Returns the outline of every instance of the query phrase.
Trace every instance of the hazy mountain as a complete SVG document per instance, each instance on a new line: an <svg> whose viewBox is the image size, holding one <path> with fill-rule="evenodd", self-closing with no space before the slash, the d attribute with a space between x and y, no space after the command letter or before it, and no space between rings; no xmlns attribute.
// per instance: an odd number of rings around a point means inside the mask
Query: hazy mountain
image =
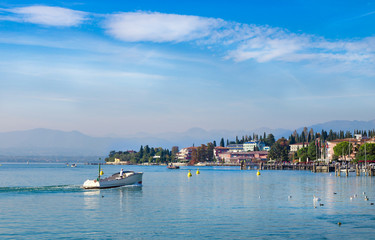
<svg viewBox="0 0 375 240"><path fill-rule="evenodd" d="M267 134L271 132L277 137L286 132L290 134L291 130L276 129L278 130L266 129L259 129L251 131L206 130L199 128L193 128L183 132L170 132L155 134L142 133L124 138L114 137L94 137L88 136L77 131L67 132L57 130L43 129L37 129L0 133L0 155L7 156L106 156L112 150L138 150L141 145L147 145L154 147L172 148L172 146L186 147L194 145L198 146L215 140L218 144L221 138L232 140L235 140L236 136L241 137L247 135L252 135L253 133L263 134L264 130Z"/></svg>
<svg viewBox="0 0 375 240"><path fill-rule="evenodd" d="M353 132L355 130L370 130L375 129L375 120L367 121L361 121L353 120L355 121L339 120L334 120L336 121L331 121L323 123L307 126L307 127L309 131L311 127L315 132L321 132L322 128L323 129L328 132L332 129L335 133L341 130L345 131L349 131ZM300 133L303 129L303 127L300 128L296 131Z"/></svg>
<svg viewBox="0 0 375 240"><path fill-rule="evenodd" d="M171 149L172 146L186 147L194 145L198 146L215 140L218 145L222 137L225 140L235 140L236 136L240 138L245 135L252 136L253 133L260 135L272 133L277 139L283 136L287 138L293 130L283 129L260 128L252 130L241 130L237 131L221 130L206 130L199 128L193 128L183 132L168 132L156 134L140 133L132 136L122 137L92 137L81 133L77 131L67 132L57 130L43 129L38 129L0 133L0 156L107 156L110 150L134 150L138 151L141 145L148 145L151 147L161 147ZM336 131L343 130L353 131L354 129L363 130L375 129L375 120L370 121L332 121L324 123L307 126L308 129L313 128L315 132L319 132L323 129ZM298 133L302 131L303 127L297 129Z"/></svg>
<svg viewBox="0 0 375 240"><path fill-rule="evenodd" d="M46 129L32 129L32 130L8 132L6 133L0 133L0 155L44 155L96 155L105 151L105 147L109 139L101 138L95 138L88 136L76 131L68 132Z"/></svg>

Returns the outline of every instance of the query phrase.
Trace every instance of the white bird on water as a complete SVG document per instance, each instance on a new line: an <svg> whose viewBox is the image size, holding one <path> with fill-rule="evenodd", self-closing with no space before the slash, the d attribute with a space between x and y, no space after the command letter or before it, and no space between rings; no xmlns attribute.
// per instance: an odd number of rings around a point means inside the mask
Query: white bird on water
<svg viewBox="0 0 375 240"><path fill-rule="evenodd" d="M322 200L314 195L313 201L315 202L320 201Z"/></svg>

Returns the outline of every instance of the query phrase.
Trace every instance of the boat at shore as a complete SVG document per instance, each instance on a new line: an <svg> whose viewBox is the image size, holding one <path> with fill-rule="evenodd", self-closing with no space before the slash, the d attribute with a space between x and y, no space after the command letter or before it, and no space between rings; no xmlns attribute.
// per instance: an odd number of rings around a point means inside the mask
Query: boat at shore
<svg viewBox="0 0 375 240"><path fill-rule="evenodd" d="M84 182L82 187L85 189L93 189L112 188L119 187L129 185L137 185L135 184L141 185L142 183L142 179L143 173L141 172L128 171L124 171L113 174L113 175L106 178L101 179L100 177L103 173L103 172L100 168L100 164L99 167L99 174L98 178L93 180L89 180L89 179Z"/></svg>
<svg viewBox="0 0 375 240"><path fill-rule="evenodd" d="M347 169L348 171L349 172L355 172L355 169L354 168L350 168L346 169L347 168L341 168L340 171L342 172L346 172Z"/></svg>
<svg viewBox="0 0 375 240"><path fill-rule="evenodd" d="M171 164L166 167L169 169L179 169L180 167L176 165Z"/></svg>

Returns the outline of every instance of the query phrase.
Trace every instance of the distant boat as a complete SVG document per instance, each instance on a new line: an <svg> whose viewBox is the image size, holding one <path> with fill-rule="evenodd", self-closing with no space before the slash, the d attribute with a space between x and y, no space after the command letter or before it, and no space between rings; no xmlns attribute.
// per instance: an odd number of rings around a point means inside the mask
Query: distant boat
<svg viewBox="0 0 375 240"><path fill-rule="evenodd" d="M178 169L181 167L171 164L166 167L169 169Z"/></svg>
<svg viewBox="0 0 375 240"><path fill-rule="evenodd" d="M76 167L78 165L74 164L71 164L71 167Z"/></svg>

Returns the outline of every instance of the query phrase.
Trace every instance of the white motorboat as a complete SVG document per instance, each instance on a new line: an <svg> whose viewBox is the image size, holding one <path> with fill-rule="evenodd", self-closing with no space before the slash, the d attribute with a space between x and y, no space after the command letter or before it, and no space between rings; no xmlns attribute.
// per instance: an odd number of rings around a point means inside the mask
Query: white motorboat
<svg viewBox="0 0 375 240"><path fill-rule="evenodd" d="M141 185L142 183L142 179L143 173L141 172L128 171L124 171L122 175L121 176L120 172L116 173L111 176L106 178L100 179L100 173L98 178L94 180L86 180L83 184L83 188L88 189L93 189L110 188L119 187L127 185L137 185L135 184Z"/></svg>
<svg viewBox="0 0 375 240"><path fill-rule="evenodd" d="M353 168L348 168L348 170L347 168L348 172L355 172L355 169ZM341 168L340 171L342 172L346 172L346 168Z"/></svg>

